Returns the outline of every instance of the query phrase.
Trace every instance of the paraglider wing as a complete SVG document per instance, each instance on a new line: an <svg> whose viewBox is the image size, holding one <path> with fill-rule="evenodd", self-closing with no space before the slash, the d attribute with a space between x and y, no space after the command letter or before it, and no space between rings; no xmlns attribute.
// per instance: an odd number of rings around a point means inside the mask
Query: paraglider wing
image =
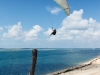
<svg viewBox="0 0 100 75"><path fill-rule="evenodd" d="M64 11L69 17L70 13L70 9L68 5L68 2L65 0L54 0Z"/></svg>

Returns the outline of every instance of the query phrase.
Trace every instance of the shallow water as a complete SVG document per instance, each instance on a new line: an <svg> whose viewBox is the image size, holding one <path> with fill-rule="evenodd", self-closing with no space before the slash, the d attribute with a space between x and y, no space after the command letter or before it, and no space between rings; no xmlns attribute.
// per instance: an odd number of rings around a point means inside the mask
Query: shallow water
<svg viewBox="0 0 100 75"><path fill-rule="evenodd" d="M53 49L43 48L45 49L41 48L40 48L38 52L38 55L36 68L35 75L44 75L48 73L60 70L73 66L78 65L78 64L89 60L90 59L91 59L99 55L100 53L100 49L84 48L57 48ZM29 73L31 65L32 53L32 49L0 49L0 75L27 75Z"/></svg>

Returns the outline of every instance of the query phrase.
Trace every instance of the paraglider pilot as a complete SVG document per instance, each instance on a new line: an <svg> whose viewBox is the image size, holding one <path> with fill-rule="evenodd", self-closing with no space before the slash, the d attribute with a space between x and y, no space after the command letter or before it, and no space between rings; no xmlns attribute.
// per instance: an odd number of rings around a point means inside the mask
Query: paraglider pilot
<svg viewBox="0 0 100 75"><path fill-rule="evenodd" d="M52 35L56 35L56 31L57 32L55 28L54 31L52 27L52 34L51 32L50 37Z"/></svg>

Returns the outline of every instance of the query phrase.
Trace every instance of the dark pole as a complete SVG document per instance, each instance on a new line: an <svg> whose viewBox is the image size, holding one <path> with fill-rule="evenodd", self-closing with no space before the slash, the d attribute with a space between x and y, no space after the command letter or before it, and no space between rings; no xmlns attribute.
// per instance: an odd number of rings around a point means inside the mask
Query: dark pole
<svg viewBox="0 0 100 75"><path fill-rule="evenodd" d="M30 73L30 75L34 75L36 63L38 50L37 49L33 49L35 50L32 50L32 63Z"/></svg>

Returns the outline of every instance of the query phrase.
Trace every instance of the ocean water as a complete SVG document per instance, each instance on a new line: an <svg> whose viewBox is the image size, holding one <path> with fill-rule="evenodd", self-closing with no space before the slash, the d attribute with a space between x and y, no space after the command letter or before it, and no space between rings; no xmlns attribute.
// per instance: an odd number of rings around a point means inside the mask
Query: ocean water
<svg viewBox="0 0 100 75"><path fill-rule="evenodd" d="M96 56L100 55L100 49L98 48L93 49L91 48L56 48L52 49L48 48L39 48L38 51L37 63L36 66L35 75L43 75L53 72L64 69L70 67L75 66L81 63L89 60L96 57ZM32 59L31 61L32 57L32 49L25 48L17 49L7 49L1 48L0 51L0 75L28 75L30 70Z"/></svg>

